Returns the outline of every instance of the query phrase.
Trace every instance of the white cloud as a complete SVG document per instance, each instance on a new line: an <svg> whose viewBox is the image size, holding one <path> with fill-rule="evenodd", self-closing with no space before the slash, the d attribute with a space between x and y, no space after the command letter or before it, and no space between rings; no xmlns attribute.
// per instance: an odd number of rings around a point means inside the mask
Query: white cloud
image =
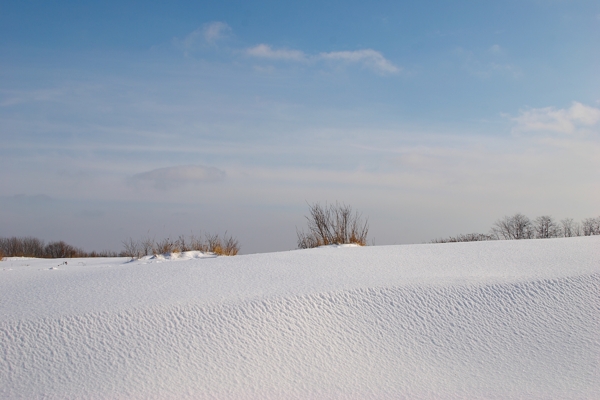
<svg viewBox="0 0 600 400"><path fill-rule="evenodd" d="M198 47L209 45L216 45L216 42L225 38L232 34L232 28L227 24L223 22L216 21L214 22L206 23L201 27L188 34L183 40L174 39L175 46L182 48L186 56L193 50Z"/></svg>
<svg viewBox="0 0 600 400"><path fill-rule="evenodd" d="M249 56L274 60L280 60L300 62L317 61L321 60L330 61L335 61L347 63L356 63L367 67L379 73L396 73L400 71L400 68L396 66L379 52L371 49L366 49L354 51L347 51L325 52L315 56L310 56L299 50L283 49L274 49L270 46L266 44L258 44L260 45L246 49L245 53Z"/></svg>
<svg viewBox="0 0 600 400"><path fill-rule="evenodd" d="M276 50L272 49L271 46L264 44L260 44L254 47L246 49L246 54L254 57L271 59L278 60L299 61L303 62L307 61L307 57L304 52L297 50L280 49Z"/></svg>
<svg viewBox="0 0 600 400"><path fill-rule="evenodd" d="M521 111L519 116L511 119L517 123L515 130L520 132L537 131L545 131L569 134L575 133L583 128L590 127L596 124L600 121L600 109L584 105L578 102L573 102L572 106L567 109L557 109L553 107L537 108Z"/></svg>
<svg viewBox="0 0 600 400"><path fill-rule="evenodd" d="M400 69L384 57L380 52L370 49L362 49L364 50L350 51L341 51L324 53L320 53L319 58L326 60L337 60L345 62L360 63L380 73L396 73L400 71Z"/></svg>
<svg viewBox="0 0 600 400"><path fill-rule="evenodd" d="M206 42L211 43L211 44L230 35L232 30L228 24L222 22L216 21L217 22L206 23L202 28L202 34Z"/></svg>
<svg viewBox="0 0 600 400"><path fill-rule="evenodd" d="M209 182L216 182L224 180L226 175L225 172L217 168L199 165L186 165L180 166L161 168L137 174L131 178L130 183L135 184L145 182L149 182L153 184L155 188L164 190L188 184L193 184Z"/></svg>

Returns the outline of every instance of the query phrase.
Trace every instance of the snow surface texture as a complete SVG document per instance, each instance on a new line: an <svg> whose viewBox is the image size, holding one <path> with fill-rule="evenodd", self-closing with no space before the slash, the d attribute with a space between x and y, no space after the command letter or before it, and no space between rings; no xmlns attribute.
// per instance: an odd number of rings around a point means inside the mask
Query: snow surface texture
<svg viewBox="0 0 600 400"><path fill-rule="evenodd" d="M13 258L0 262L0 398L143 398L288 399L397 398L418 399L462 398L597 399L600 392L600 237L373 247L333 247L277 253L217 258L196 253L129 261L121 258L101 259L46 260Z"/></svg>

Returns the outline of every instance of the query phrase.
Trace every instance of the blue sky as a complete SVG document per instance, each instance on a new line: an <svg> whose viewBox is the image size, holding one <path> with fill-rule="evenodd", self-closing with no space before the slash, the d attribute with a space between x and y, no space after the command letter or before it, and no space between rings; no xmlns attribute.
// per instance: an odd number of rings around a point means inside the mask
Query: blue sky
<svg viewBox="0 0 600 400"><path fill-rule="evenodd" d="M0 236L31 235L48 240L65 240L88 249L119 249L125 238L227 231L239 238L245 253L292 249L309 202L346 202L368 215L375 244L417 243L452 234L487 230L496 219L515 212L578 219L600 215L600 51L600 3L592 1L521 1L495 2L467 1L377 2L163 2L5 2L0 7Z"/></svg>

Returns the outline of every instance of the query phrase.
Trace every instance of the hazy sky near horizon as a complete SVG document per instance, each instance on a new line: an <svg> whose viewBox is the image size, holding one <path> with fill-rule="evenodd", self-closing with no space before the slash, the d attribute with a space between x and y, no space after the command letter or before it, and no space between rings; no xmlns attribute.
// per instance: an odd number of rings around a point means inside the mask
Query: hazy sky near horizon
<svg viewBox="0 0 600 400"><path fill-rule="evenodd" d="M162 2L120 1L3 2L0 6L0 236L30 235L49 240L64 240L90 250L120 250L123 239L225 231L239 238L244 253L293 249L296 245L296 227L303 228L308 202L346 202L369 218L374 244L419 243L450 234L487 231L495 219L517 212L580 219L600 215L600 2L567 0L371 2L351 1L180 1Z"/></svg>

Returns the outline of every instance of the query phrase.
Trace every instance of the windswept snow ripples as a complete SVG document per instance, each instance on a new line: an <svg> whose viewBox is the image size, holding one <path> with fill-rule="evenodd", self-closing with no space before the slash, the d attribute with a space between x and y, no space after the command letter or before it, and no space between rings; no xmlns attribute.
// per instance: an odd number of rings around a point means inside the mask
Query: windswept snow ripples
<svg viewBox="0 0 600 400"><path fill-rule="evenodd" d="M600 273L505 283L470 283L462 285L417 285L370 287L299 295L275 296L227 303L199 304L192 302L52 317L1 321L0 397L5 398L387 398L594 398L600 391Z"/></svg>
<svg viewBox="0 0 600 400"><path fill-rule="evenodd" d="M595 398L600 391L600 237L356 248L327 248L226 258L206 258L201 254L130 261L122 259L85 259L55 266L65 260L3 260L0 275L0 398L321 398Z"/></svg>

